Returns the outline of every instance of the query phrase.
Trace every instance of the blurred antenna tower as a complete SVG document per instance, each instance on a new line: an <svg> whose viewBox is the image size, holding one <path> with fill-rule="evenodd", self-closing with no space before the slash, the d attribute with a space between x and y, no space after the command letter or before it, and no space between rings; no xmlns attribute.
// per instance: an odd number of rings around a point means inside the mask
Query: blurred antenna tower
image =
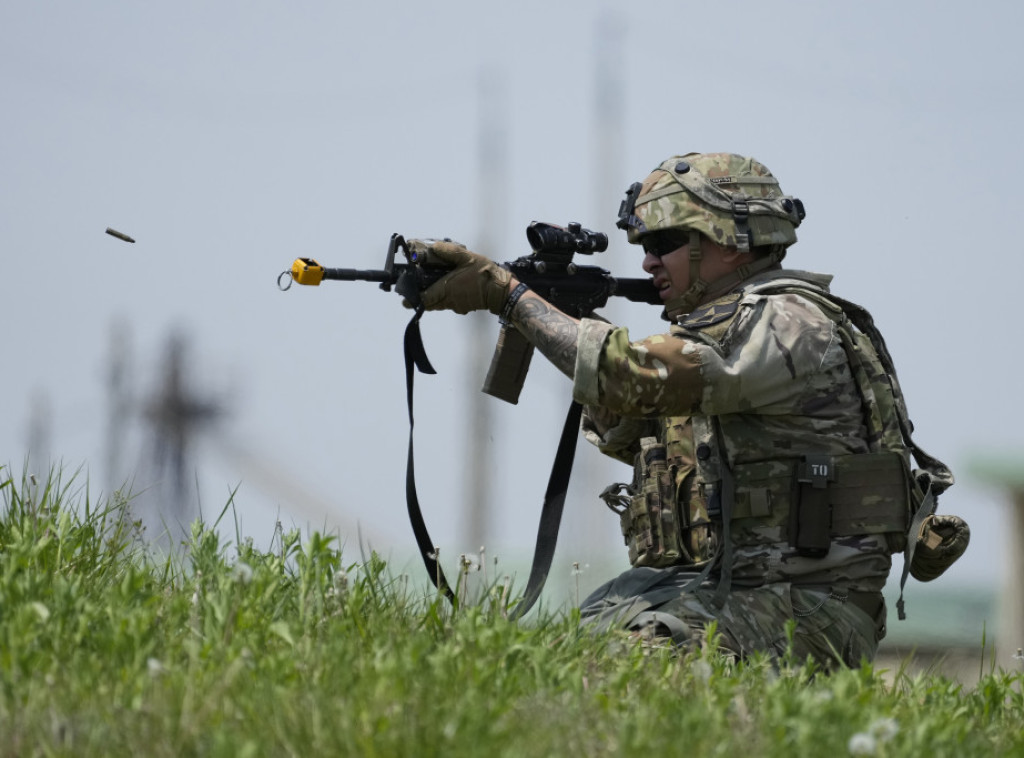
<svg viewBox="0 0 1024 758"><path fill-rule="evenodd" d="M162 377L156 390L142 408L143 418L149 429L149 448L147 457L140 466L145 473L142 484L146 489L138 497L147 513L142 514L143 521L159 530L156 536L170 541L169 547L173 548L173 530L178 529L187 534L188 525L198 516L198 493L193 482L198 468L191 458L199 433L224 416L224 408L219 401L197 395L192 392L188 378L188 341L179 333L173 333L168 339L162 370Z"/></svg>
<svg viewBox="0 0 1024 758"><path fill-rule="evenodd" d="M496 496L493 479L493 399L481 392L479 383L486 374L493 349L493 318L488 313L470 313L469 318L469 387L466 394L470 404L466 437L468 463L463 519L465 539L461 542L474 551L487 545L487 540L492 534ZM478 85L480 112L478 143L478 197L479 228L476 238L476 248L493 259L501 260L504 210L507 206L507 140L504 79L500 72L492 68L485 68L479 73Z"/></svg>

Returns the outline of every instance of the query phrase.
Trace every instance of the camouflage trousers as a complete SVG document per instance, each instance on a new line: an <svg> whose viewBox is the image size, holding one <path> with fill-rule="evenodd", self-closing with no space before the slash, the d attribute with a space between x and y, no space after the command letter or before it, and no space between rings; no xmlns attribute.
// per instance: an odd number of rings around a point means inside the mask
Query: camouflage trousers
<svg viewBox="0 0 1024 758"><path fill-rule="evenodd" d="M717 578L712 578L692 589L687 588L699 574L691 568L632 568L599 588L581 604L582 624L596 630L619 628L669 637L680 647L698 646L703 641L708 623L715 622L720 648L741 658L759 650L776 659L790 652L800 663L809 657L827 669L842 663L853 668L874 658L879 640L884 636L885 606L881 593L859 595L855 604L850 594L837 587L811 587L779 582L752 588L735 588L726 594L720 607L716 604ZM796 621L791 642L786 629L788 621Z"/></svg>

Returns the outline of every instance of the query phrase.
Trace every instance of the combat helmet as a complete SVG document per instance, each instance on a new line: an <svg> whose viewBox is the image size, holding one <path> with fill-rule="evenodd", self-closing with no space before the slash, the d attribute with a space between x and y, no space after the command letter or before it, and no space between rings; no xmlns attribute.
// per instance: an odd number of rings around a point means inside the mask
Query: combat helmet
<svg viewBox="0 0 1024 758"><path fill-rule="evenodd" d="M691 311L713 287L716 291L777 264L784 257L786 248L797 240L796 230L806 214L800 199L783 194L777 180L765 166L752 158L728 153L689 153L664 160L642 183L635 183L628 189L619 211L618 227L627 231L629 243L640 244L647 234L669 230L690 233L690 288L680 297L666 304L666 313L671 317ZM754 262L742 267L725 282L706 282L700 279L701 234L721 245L759 254Z"/></svg>

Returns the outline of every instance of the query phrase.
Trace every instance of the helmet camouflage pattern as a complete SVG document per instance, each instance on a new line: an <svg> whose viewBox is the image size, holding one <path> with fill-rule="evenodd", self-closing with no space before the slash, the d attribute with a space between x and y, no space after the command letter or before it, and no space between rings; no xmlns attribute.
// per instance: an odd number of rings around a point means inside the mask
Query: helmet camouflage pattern
<svg viewBox="0 0 1024 758"><path fill-rule="evenodd" d="M787 247L797 241L795 230L805 216L801 200L782 194L778 181L764 165L754 159L728 153L690 153L665 160L641 183L635 183L629 190L620 210L618 226L627 230L629 243L637 243L648 233L664 230L697 230L715 242L745 252L754 247L767 246Z"/></svg>

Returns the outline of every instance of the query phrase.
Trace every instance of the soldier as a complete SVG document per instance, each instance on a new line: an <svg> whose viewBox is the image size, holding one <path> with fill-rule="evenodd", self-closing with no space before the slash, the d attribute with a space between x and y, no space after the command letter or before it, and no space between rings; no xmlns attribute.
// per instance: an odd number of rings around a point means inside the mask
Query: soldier
<svg viewBox="0 0 1024 758"><path fill-rule="evenodd" d="M619 517L633 567L595 591L580 607L584 622L598 629L617 627L687 645L698 644L714 621L720 647L741 657L754 651L813 659L825 667L871 660L885 632L886 608L882 593L895 552L902 551L916 578L932 579L964 551L969 533L959 518L933 515L937 495L953 483L949 470L914 445L892 362L866 311L829 293L830 276L786 269L780 265L805 214L800 200L783 194L776 178L759 162L736 154L689 154L668 159L628 190L617 224L644 253L642 266L660 292L669 331L633 342L626 330L596 319L574 319L556 309L498 265L451 242L413 242L454 270L422 294L425 308L464 312L486 308L513 325L573 382L574 398L585 405L583 434L605 454L634 465L633 481L608 487L602 496ZM923 468L911 471L911 456Z"/></svg>

